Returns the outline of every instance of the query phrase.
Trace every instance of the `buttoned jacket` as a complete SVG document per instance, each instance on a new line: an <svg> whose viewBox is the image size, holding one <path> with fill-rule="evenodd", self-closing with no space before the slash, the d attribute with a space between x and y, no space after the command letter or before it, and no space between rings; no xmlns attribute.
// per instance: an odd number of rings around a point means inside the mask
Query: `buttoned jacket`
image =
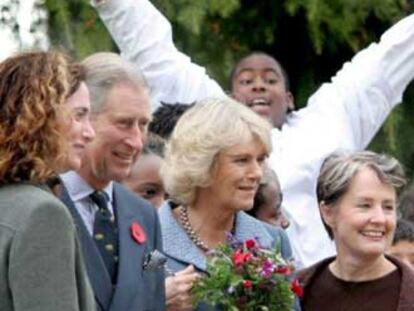
<svg viewBox="0 0 414 311"><path fill-rule="evenodd" d="M146 256L154 250L162 250L161 234L160 227L156 211L148 202L140 198L118 183L114 183L113 190L113 203L116 211L119 236L119 259L118 274L116 284L112 284L110 277L95 242L87 230L77 210L66 189L62 190L61 199L66 204L74 219L80 239L88 273L95 296L98 311L158 311L165 310L165 297L164 274L163 268L152 271L144 271L143 266ZM140 243L132 237L131 228L132 224L137 224L145 231L146 239L145 243Z"/></svg>

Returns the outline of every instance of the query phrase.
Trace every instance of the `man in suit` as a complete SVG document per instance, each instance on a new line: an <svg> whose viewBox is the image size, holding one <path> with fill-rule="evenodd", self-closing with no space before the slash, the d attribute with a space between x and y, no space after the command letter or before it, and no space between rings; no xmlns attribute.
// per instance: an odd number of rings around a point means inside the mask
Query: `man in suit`
<svg viewBox="0 0 414 311"><path fill-rule="evenodd" d="M90 281L94 291L98 311L118 311L141 310L156 311L165 309L165 295L163 269L159 268L152 271L145 270L145 261L151 252L157 249L161 250L161 240L159 222L155 210L149 203L132 193L117 182L125 178L130 173L131 167L140 153L147 135L147 129L150 118L150 102L147 88L144 79L116 54L108 53L97 53L84 60L86 71L86 82L90 91L92 111L91 120L96 133L95 140L85 147L81 169L61 175L65 188L61 197L68 207L77 225Z"/></svg>

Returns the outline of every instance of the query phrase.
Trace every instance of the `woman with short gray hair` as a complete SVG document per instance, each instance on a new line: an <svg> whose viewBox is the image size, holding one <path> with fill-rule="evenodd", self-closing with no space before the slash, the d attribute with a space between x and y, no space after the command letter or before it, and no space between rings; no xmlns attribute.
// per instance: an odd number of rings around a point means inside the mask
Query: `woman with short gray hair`
<svg viewBox="0 0 414 311"><path fill-rule="evenodd" d="M389 156L366 151L349 154L335 154L327 158L322 165L317 184L317 195L322 219L330 237L334 240L337 251L336 257L326 259L298 273L304 285L304 295L301 302L303 310L351 310L376 311L411 310L414 303L411 292L414 287L414 272L399 260L384 254L392 242L396 225L398 196L406 181L402 167L397 160Z"/></svg>

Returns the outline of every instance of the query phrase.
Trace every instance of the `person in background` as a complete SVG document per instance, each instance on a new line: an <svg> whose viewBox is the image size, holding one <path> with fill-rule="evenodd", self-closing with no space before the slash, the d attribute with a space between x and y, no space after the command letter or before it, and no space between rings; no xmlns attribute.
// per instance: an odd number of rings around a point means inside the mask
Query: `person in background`
<svg viewBox="0 0 414 311"><path fill-rule="evenodd" d="M365 151L351 154L335 154L328 157L322 165L317 185L317 195L324 224L329 235L334 240L338 256L326 259L298 273L304 288L304 295L301 302L304 311L309 310L331 311L342 310L365 311L405 311L412 310L414 299L412 292L414 285L414 270L396 258L385 255L392 242L396 225L398 196L406 181L402 168L397 160L388 156Z"/></svg>
<svg viewBox="0 0 414 311"><path fill-rule="evenodd" d="M230 77L231 95L237 100L247 106L270 122L273 127L281 129L287 120L288 114L294 110L294 99L293 95L290 91L290 85L288 75L280 63L272 56L263 52L258 51L249 53L238 61L233 68Z"/></svg>
<svg viewBox="0 0 414 311"><path fill-rule="evenodd" d="M156 109L152 115L152 119L149 125L149 131L167 140L168 140L178 120L184 112L190 108L194 104L180 104L182 103L171 104L161 103L161 106Z"/></svg>
<svg viewBox="0 0 414 311"><path fill-rule="evenodd" d="M401 218L402 218L411 222L412 223L414 223L414 184L411 184L404 192L401 196L400 202L399 205L399 211Z"/></svg>
<svg viewBox="0 0 414 311"><path fill-rule="evenodd" d="M131 172L127 178L122 181L125 186L143 198L149 201L156 208L160 207L167 197L160 174L160 169L163 159L164 147L165 143L164 139L155 134L149 133L147 141L144 146L140 156L133 165Z"/></svg>
<svg viewBox="0 0 414 311"><path fill-rule="evenodd" d="M65 207L55 195L59 188L58 173L71 169L78 169L81 164L81 155L86 145L90 143L95 134L89 120L90 106L88 90L84 82L83 67L75 63L59 51L22 53L9 58L0 63L0 298L0 311L91 311L95 309L93 295L84 266L74 224L70 215Z"/></svg>
<svg viewBox="0 0 414 311"><path fill-rule="evenodd" d="M394 256L400 259L401 261L414 268L414 224L404 219L398 219L396 229L392 244L388 252L389 254Z"/></svg>
<svg viewBox="0 0 414 311"><path fill-rule="evenodd" d="M248 214L266 223L286 229L289 225L289 221L284 215L281 209L283 198L278 177L268 166L265 166L263 178L255 195L254 200L253 208L247 211Z"/></svg>
<svg viewBox="0 0 414 311"><path fill-rule="evenodd" d="M164 162L161 171L165 187L171 200L166 202L159 210L164 250L168 259L167 266L172 272L179 271L187 267L198 272L206 272L206 253L221 244L227 242L227 236L230 232L238 240L257 239L263 247L269 248L280 247L282 256L289 261L292 256L289 241L283 230L262 222L244 213L252 207L255 194L259 186L263 173L263 165L271 150L270 135L270 125L258 115L239 103L229 99L210 99L196 104L179 119L167 145ZM191 308L191 289L195 276L182 285L188 290L180 293L183 302L187 296L187 308ZM206 306L201 303L195 310L205 310ZM233 126L228 126L230 119Z"/></svg>
<svg viewBox="0 0 414 311"><path fill-rule="evenodd" d="M294 107L293 97L289 91L289 84L280 65L274 58L262 53L254 53L242 59L233 71L232 96L249 106L262 115L267 115L273 120L272 139L275 148L269 158L269 165L277 174L280 180L284 203L283 209L291 224L286 231L290 238L297 263L304 267L334 254L335 249L324 229L318 210L318 204L315 194L316 182L322 162L328 155L341 150L355 151L365 149L393 108L400 102L405 89L414 76L414 15L410 15L386 31L378 43L374 43L360 52L337 73L329 82L325 83L309 98L307 106L301 110L289 113ZM177 50L172 41L171 26L167 19L147 0L94 0L96 9L126 59L141 69L151 88L151 96L154 102L191 103L210 97L224 97L225 93L216 82L207 75L205 69L191 62L190 58Z"/></svg>
<svg viewBox="0 0 414 311"><path fill-rule="evenodd" d="M91 94L91 121L96 133L95 139L84 148L81 168L60 175L67 191L63 192L61 198L66 204L76 223L89 276L96 300L97 310L101 311L152 310L165 310L164 270L155 264L147 264L155 251L162 252L161 235L157 213L150 203L141 198L118 183L130 174L133 164L139 156L146 139L150 115L148 90L143 78L115 53L98 53L90 56L82 62L86 71L86 82ZM153 270L145 269L152 266Z"/></svg>

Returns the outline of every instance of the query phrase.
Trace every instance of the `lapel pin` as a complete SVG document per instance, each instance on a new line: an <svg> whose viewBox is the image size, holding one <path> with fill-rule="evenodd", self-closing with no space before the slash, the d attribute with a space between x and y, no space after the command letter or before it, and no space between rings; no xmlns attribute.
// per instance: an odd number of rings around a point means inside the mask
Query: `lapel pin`
<svg viewBox="0 0 414 311"><path fill-rule="evenodd" d="M144 231L140 225L138 223L134 222L134 224L133 222L130 228L132 238L139 244L143 244L146 240L146 236Z"/></svg>

